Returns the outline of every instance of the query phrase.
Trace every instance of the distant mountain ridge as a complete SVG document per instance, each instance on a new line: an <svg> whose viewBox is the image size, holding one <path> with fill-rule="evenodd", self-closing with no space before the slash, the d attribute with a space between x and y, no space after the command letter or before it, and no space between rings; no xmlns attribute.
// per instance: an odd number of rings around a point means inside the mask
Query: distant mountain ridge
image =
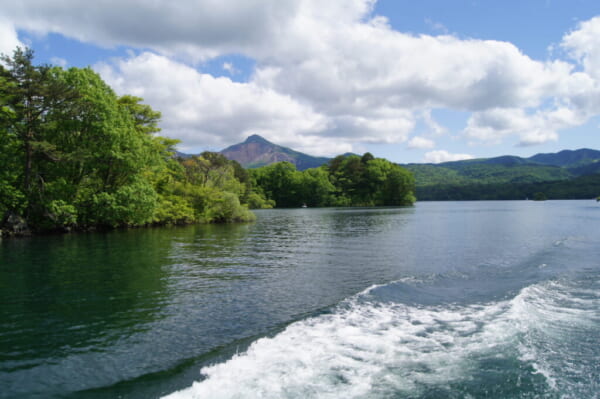
<svg viewBox="0 0 600 399"><path fill-rule="evenodd" d="M557 153L539 153L530 157L526 158L515 156L507 155L490 158L482 158L447 162L434 164L438 166L445 167L456 165L473 164L497 164L506 166L523 165L527 164L532 165L545 165L572 168L592 163L600 162L600 151L591 149L584 148L576 150L563 150ZM408 165L420 165L416 163Z"/></svg>
<svg viewBox="0 0 600 399"><path fill-rule="evenodd" d="M510 155L506 155L489 158L480 158L439 163L409 163L400 165L409 169L419 168L421 166L456 170L468 168L477 165L497 165L506 167L527 166L550 166L569 169L573 171L575 175L582 175L600 172L600 151L592 149L584 148L575 150L563 150L557 153L539 153L527 158ZM225 148L219 152L229 159L237 161L246 168L255 168L278 162L286 161L292 163L300 170L318 167L328 162L333 158L312 156L271 142L259 135L255 134L250 136L243 142ZM193 155L177 152L176 156L189 157ZM347 153L343 156L356 155L352 153Z"/></svg>
<svg viewBox="0 0 600 399"><path fill-rule="evenodd" d="M414 173L417 190L417 197L421 200L501 199L517 199L532 195L532 190L549 190L549 198L585 198L596 191L595 198L600 192L600 151L585 148L576 150L565 150L555 153L540 153L527 158L509 155L432 164L428 163L419 163L399 164ZM229 159L237 161L245 168L255 168L283 161L293 163L299 171L317 167L329 162L332 158L322 157L315 157L272 143L258 135L251 135L243 142L229 147L219 152ZM183 157L187 154L177 154ZM346 156L355 154L342 154Z"/></svg>
<svg viewBox="0 0 600 399"><path fill-rule="evenodd" d="M540 153L528 158L531 161L543 164L552 165L571 168L580 166L591 163L595 163L600 161L600 151L583 148L585 149L573 150L564 150L557 153Z"/></svg>
<svg viewBox="0 0 600 399"><path fill-rule="evenodd" d="M508 167L523 166L550 166L587 171L597 169L589 165L597 166L600 172L600 151L585 148L576 150L563 150L557 153L539 153L527 158L509 155L487 158L482 158L447 162L435 164L419 163L400 164L411 169L420 165L426 165L438 168L462 169L473 165L496 165ZM316 157L275 144L256 134L248 137L244 142L230 146L220 152L229 159L235 160L245 167L252 168L263 166L277 162L285 161L293 163L300 170L317 167L329 162L332 158L322 157ZM353 154L343 154L347 156Z"/></svg>
<svg viewBox="0 0 600 399"><path fill-rule="evenodd" d="M250 135L244 142L230 146L220 152L223 155L228 159L236 161L246 168L256 168L278 162L286 161L295 165L298 170L303 170L318 167L328 162L331 158L321 157L315 157L272 143L258 135Z"/></svg>
<svg viewBox="0 0 600 399"><path fill-rule="evenodd" d="M477 184L519 184L563 181L600 172L600 151L588 149L580 149L578 150L565 150L557 153L537 154L528 158L523 158L515 156L503 156L497 157L448 162L436 164L409 164L402 165L413 172L418 187L440 186L453 187Z"/></svg>
<svg viewBox="0 0 600 399"><path fill-rule="evenodd" d="M600 151L589 149L564 150L557 153L537 154L528 158L513 156L503 156L492 158L475 159L434 164L408 164L403 166L412 171L415 177L417 188L417 197L421 200L470 200L493 199L523 199L531 196L536 192L547 192L549 198L586 198L600 194Z"/></svg>

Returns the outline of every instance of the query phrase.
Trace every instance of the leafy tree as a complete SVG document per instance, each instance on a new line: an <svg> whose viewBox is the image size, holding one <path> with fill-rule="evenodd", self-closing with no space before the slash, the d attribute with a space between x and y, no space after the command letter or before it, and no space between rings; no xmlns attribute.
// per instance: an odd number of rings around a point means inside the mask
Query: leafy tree
<svg viewBox="0 0 600 399"><path fill-rule="evenodd" d="M194 214L193 219L200 222L211 223L245 221L253 220L254 215L249 212L247 206L240 202L240 197L245 194L246 186L236 178L236 164L218 153L205 152L200 155L180 160L184 172L182 181L177 182L176 195L186 199Z"/></svg>
<svg viewBox="0 0 600 399"><path fill-rule="evenodd" d="M150 134L158 132L161 130L158 126L161 117L161 113L152 109L149 105L141 104L142 98L129 95L124 95L118 99L118 103L127 110L134 119L135 126L138 131L142 133Z"/></svg>
<svg viewBox="0 0 600 399"><path fill-rule="evenodd" d="M241 167L216 153L206 153L190 160L178 160L174 157L177 140L157 136L160 113L143 103L141 98L127 95L119 97L91 68L65 70L57 67L32 65L33 51L17 48L12 57L2 56L5 66L0 66L0 163L0 217L10 212L23 216L35 230L130 226L140 226L150 224L206 222L225 222L251 220L253 216L239 198L247 198L251 190L251 179Z"/></svg>
<svg viewBox="0 0 600 399"><path fill-rule="evenodd" d="M48 65L36 66L32 65L33 53L31 49L17 47L12 57L3 54L0 58L5 66L0 65L0 97L2 101L2 123L6 131L8 146L17 150L22 164L18 178L20 191L27 197L32 197L32 180L39 180L38 167L35 156L52 159L55 157L55 148L47 139L47 134L56 122L55 115L58 110L63 110L69 102L75 99L79 95L76 91L57 76L60 72L60 68L54 68ZM32 203L28 203L27 208L31 207Z"/></svg>
<svg viewBox="0 0 600 399"><path fill-rule="evenodd" d="M542 192L536 192L533 197L533 200L536 201L543 201L547 200L547 199L546 195Z"/></svg>
<svg viewBox="0 0 600 399"><path fill-rule="evenodd" d="M277 207L298 207L304 203L310 206L362 206L407 205L414 203L414 179L410 172L384 159L374 158L371 154L367 153L361 157L355 155L335 157L327 166L301 171L297 171L292 163L282 162L251 170L254 181L254 190L263 193L267 198L275 201Z"/></svg>
<svg viewBox="0 0 600 399"><path fill-rule="evenodd" d="M313 207L320 207L329 206L333 204L335 200L334 196L335 188L329 179L327 171L323 168L314 168L301 172L300 187L298 190L300 193L299 199L308 206Z"/></svg>
<svg viewBox="0 0 600 399"><path fill-rule="evenodd" d="M298 191L301 172L297 171L295 166L288 162L280 162L260 168L250 170L256 185L260 187L266 198L274 201L277 207L298 207L302 205L302 199L298 197Z"/></svg>

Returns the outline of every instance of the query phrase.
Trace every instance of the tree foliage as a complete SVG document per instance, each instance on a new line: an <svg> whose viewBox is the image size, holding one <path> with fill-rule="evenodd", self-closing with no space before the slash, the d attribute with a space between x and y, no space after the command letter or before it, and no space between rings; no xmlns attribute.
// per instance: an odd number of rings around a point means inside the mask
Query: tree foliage
<svg viewBox="0 0 600 399"><path fill-rule="evenodd" d="M584 149L575 151L562 151L556 154L540 154L527 159L523 158L507 156L481 160L472 160L449 162L438 165L424 164L411 164L406 167L415 174L417 195L420 200L510 200L532 198L536 192L542 192L552 199L583 199L595 197L600 189L597 182L600 171L600 162L595 161L598 151Z"/></svg>
<svg viewBox="0 0 600 399"><path fill-rule="evenodd" d="M191 160L175 159L174 148L178 141L154 135L159 131L160 113L143 103L141 98L127 95L120 97L90 68L71 68L67 70L58 67L33 65L33 51L17 48L12 56L2 56L3 63L0 67L0 219L6 221L9 215L16 215L26 220L31 228L38 231L62 229L128 226L139 226L151 224L203 222L223 222L251 220L253 216L241 198L246 198L251 188L249 178L233 163L218 154L206 153Z"/></svg>
<svg viewBox="0 0 600 399"><path fill-rule="evenodd" d="M317 168L298 171L292 163L282 162L256 169L250 170L255 186L268 199L274 201L277 207L322 206L387 206L410 205L415 202L414 191L414 179L411 173L403 168L384 159L373 157L369 152L360 157L355 155L346 156L341 155L331 160L327 165Z"/></svg>
<svg viewBox="0 0 600 399"><path fill-rule="evenodd" d="M460 185L450 184L421 187L417 186L417 195L419 199L424 201L435 200L449 200L453 201L468 200L522 200L527 198L533 199L536 192L543 192L548 199L587 199L594 198L600 190L600 173L582 176L567 180L543 182L527 183L469 184Z"/></svg>

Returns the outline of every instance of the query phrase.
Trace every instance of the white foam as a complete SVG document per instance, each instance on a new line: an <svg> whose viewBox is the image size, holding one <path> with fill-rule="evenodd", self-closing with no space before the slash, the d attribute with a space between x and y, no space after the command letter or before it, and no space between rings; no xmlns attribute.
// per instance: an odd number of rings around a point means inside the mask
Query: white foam
<svg viewBox="0 0 600 399"><path fill-rule="evenodd" d="M420 307L389 303L369 303L358 297L346 302L334 313L311 318L293 324L274 337L260 339L253 343L245 353L237 355L227 362L203 368L200 373L206 378L189 388L169 395L168 399L187 398L357 398L385 396L393 392L417 395L423 387L440 386L465 378L477 371L477 359L483 356L501 356L512 350L514 354L535 367L535 372L545 375L550 387L557 387L556 377L548 359L538 352L545 346L534 345L529 339L539 339L538 335L530 333L543 325L547 319L574 324L585 323L585 310L560 307L556 302L546 300L557 287L534 286L524 289L515 299L481 305ZM550 329L546 337L553 341L561 338L551 336L558 331Z"/></svg>
<svg viewBox="0 0 600 399"><path fill-rule="evenodd" d="M592 379L598 374L594 369L597 362L593 355L597 349L597 342L586 342L577 338L595 336L600 326L600 297L597 290L587 290L562 282L550 282L526 287L512 302L512 306L508 316L519 322L523 337L518 347L521 354L520 359L531 363L536 373L543 375L551 388L561 392L560 398L590 397L590 393L597 392L599 382Z"/></svg>

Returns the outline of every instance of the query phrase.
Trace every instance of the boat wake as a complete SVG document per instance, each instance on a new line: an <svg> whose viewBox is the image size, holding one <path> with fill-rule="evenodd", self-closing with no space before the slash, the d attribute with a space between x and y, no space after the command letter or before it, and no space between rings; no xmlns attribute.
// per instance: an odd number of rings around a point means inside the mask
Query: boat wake
<svg viewBox="0 0 600 399"><path fill-rule="evenodd" d="M341 303L328 313L293 323L275 337L258 339L246 351L223 363L201 368L203 379L187 389L170 394L165 398L233 398L250 397L273 398L372 398L397 397L428 398L501 397L505 398L554 397L569 398L596 397L600 391L597 344L600 340L600 282L597 278L576 282L554 280L532 284L523 288L513 298L478 304L410 304L382 299L382 293L392 290L400 291L413 287L413 283L406 281L373 287Z"/></svg>

